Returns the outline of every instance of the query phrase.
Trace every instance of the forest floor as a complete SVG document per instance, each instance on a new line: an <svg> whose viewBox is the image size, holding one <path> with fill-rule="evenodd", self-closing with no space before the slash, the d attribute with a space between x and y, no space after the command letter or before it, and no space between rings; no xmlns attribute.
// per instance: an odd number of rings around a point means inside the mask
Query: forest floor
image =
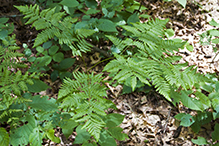
<svg viewBox="0 0 219 146"><path fill-rule="evenodd" d="M125 115L125 118L121 126L124 130L123 132L128 134L130 139L122 142L118 142L118 145L141 146L161 145L162 146L190 146L194 145L191 141L192 138L197 138L197 136L202 136L211 142L210 134L212 131L213 122L203 126L200 131L199 135L195 134L191 129L179 126L179 122L174 119L174 116L179 113L185 113L196 114L192 111L179 104L176 108L168 102L160 95L154 91L150 91L149 93L142 92L126 94L121 95L122 86L113 87L108 85L109 88L108 93L109 98L116 104L118 110L111 112L116 112ZM208 23L212 18L217 21L219 16L219 3L215 0L204 0L197 3L188 2L186 8L182 8L180 4L175 1L171 2L165 2L158 0L148 0L143 3L147 9L147 13L153 18L161 18L159 19L169 18L170 22L168 23L167 28L172 28L175 32L174 38L180 38L189 42L194 48L192 52L185 49L176 53L183 57L182 62L187 62L191 65L196 65L199 72L204 73L210 72L213 73L219 71L219 55L216 54L211 46L203 46L199 44L200 38L198 35L212 28ZM14 23L15 27L14 33L17 35L17 44L21 46L25 42L30 48L33 44L32 39L36 38L37 32L29 26L24 25L19 17L20 13L12 5L19 5L16 1L10 0L1 0L0 5L2 9L0 11L0 16L16 16L14 17L10 17L10 21ZM83 58L87 65L85 66L82 60L78 62L79 68L77 69L85 70L97 62L101 60L98 53L90 54L89 53ZM44 80L53 88L40 94L56 98L57 96L57 92L60 86L60 81L52 82L48 78ZM61 139L66 146L71 144L75 137L75 132L67 140ZM100 64L90 71L97 73L101 72L104 64ZM64 145L64 144L56 144L49 141L45 141L44 145Z"/></svg>

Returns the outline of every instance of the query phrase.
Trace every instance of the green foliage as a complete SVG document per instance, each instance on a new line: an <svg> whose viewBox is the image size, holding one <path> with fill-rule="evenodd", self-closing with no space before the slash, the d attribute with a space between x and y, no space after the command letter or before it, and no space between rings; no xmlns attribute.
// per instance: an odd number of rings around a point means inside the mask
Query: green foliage
<svg viewBox="0 0 219 146"><path fill-rule="evenodd" d="M27 66L23 64L18 61L18 57L20 57L24 55L15 51L19 49L19 47L15 45L15 35L11 36L13 37L7 36L0 40L0 58L1 62L0 67L0 97L1 101L0 110L0 119L6 116L16 112L20 111L16 109L9 109L10 106L14 103L20 103L29 101L25 99L21 96L24 92L28 91L28 84L33 84L33 78L38 78L39 74L38 75L34 73L30 75L27 71L24 75L20 70L16 70L20 67L25 67ZM8 119L11 120L13 119Z"/></svg>
<svg viewBox="0 0 219 146"><path fill-rule="evenodd" d="M1 144L5 146L9 145L9 135L5 129L1 127L0 130L0 140Z"/></svg>
<svg viewBox="0 0 219 146"><path fill-rule="evenodd" d="M219 49L215 46L219 43L219 38L218 40L219 35L219 31L216 29L211 29L201 34L200 35L200 44L203 45L211 45L213 48L215 52ZM211 25L217 27L219 27L219 23L218 23L213 19L208 23Z"/></svg>
<svg viewBox="0 0 219 146"><path fill-rule="evenodd" d="M81 52L86 52L90 50L91 45L83 39L95 33L95 31L93 30L87 30L79 29L75 30L74 29L74 25L73 25L77 20L77 18L73 18L66 16L68 17L63 18L66 14L63 12L55 12L55 8L51 9L47 9L43 10L40 12L38 4L33 6L31 5L30 7L26 6L14 6L18 9L24 14L27 15L23 18L29 18L29 20L25 23L27 24L31 24L32 22L32 26L36 28L36 30L42 30L42 32L38 34L33 47L36 47L46 42L50 39L57 37L59 40L59 44L65 44L69 46L72 50L72 54L75 55L81 55ZM74 30L73 32L68 30Z"/></svg>
<svg viewBox="0 0 219 146"><path fill-rule="evenodd" d="M197 73L193 66L188 67L182 71L187 64L180 64L174 65L176 61L181 60L180 56L176 56L172 55L170 58L170 52L177 51L185 45L185 42L176 42L173 40L166 40L160 37L165 35L165 32L162 30L168 20L160 20L156 19L155 21L151 20L146 23L132 23L133 26L122 26L126 31L125 35L130 36L122 40L121 40L113 36L107 36L114 44L120 52L124 52L126 50L134 48L136 52L132 53L134 55L126 57L116 54L114 54L117 59L112 61L104 67L104 71L111 72L111 76L120 83L123 83L127 86L131 86L133 91L135 90L137 83L137 79L150 86L154 85L158 92L166 97L171 102L171 98L170 96L171 90L182 87L185 90L192 89L195 84L197 80L205 80L205 78Z"/></svg>
<svg viewBox="0 0 219 146"><path fill-rule="evenodd" d="M78 73L74 73L73 75L75 79L76 80L72 80L68 78L64 80L64 83L61 89L59 90L58 101L62 101L62 103L60 107L61 108L66 111L67 111L73 115L72 118L75 122L80 123L82 124L81 131L83 129L87 130L90 135L90 136L87 137L93 136L97 142L100 138L101 132L102 129L107 126L103 118L104 117L109 116L104 111L111 107L113 107L113 103L102 97L107 96L106 93L105 88L104 86L100 84L102 80L103 79L102 74L95 75L91 74ZM88 139L81 140L80 141L78 137L78 141L75 143L83 143ZM83 137L86 137L84 132L80 132L78 133L82 133ZM118 124L117 123L114 127L118 126ZM114 138L118 138L122 139L120 137L116 137ZM120 119L120 123L122 122Z"/></svg>
<svg viewBox="0 0 219 146"><path fill-rule="evenodd" d="M0 18L0 90L0 124L6 124L11 126L9 132L0 127L0 141L6 145L41 145L44 138L60 144L60 139L54 135L56 127L60 127L66 139L75 131L77 134L73 144L111 146L116 144L115 139L122 141L128 139L127 135L122 133L123 129L119 127L125 116L113 113L108 113L109 108L116 108L112 101L107 99L106 88L103 81L103 74L86 73L78 71L71 73L67 70L72 67L76 61L75 56L81 57L82 53L86 53L91 50L94 46L100 46L106 41L110 40L113 44L107 52L115 57L104 67L104 71L110 72L110 76L119 84L123 84L125 89L122 93L130 93L136 91L142 91L146 92L155 88L158 92L175 105L180 102L190 109L197 111L197 115L193 116L185 113L178 114L175 118L181 121L180 125L187 127L190 125L194 132L198 133L201 126L219 117L219 101L218 97L219 87L219 82L213 78L208 78L198 73L195 67L177 63L182 57L174 55L174 52L185 47L189 50L193 49L188 43L178 40L170 39L174 34L173 30L165 29L166 24L169 20L149 19L144 23L140 23L139 13L147 9L139 3L133 0L103 0L98 4L96 0L37 0L40 5L20 6L14 6L25 15L26 24L30 24L39 32L32 47L36 49L37 53L33 53L34 49L28 48L27 44L22 44L25 49L23 53L16 52L19 48L15 43L15 36L9 36L13 30L13 25L5 24L8 20L7 18ZM50 87L39 78L42 72L48 73L53 82L59 78L64 82L58 93L58 99L39 95L39 92L46 90ZM218 39L216 38L211 41L212 37L218 37L217 29L208 31L206 35L210 36L211 43L219 43ZM218 140L218 124L216 122L212 136L214 142ZM199 144L205 144L208 142L203 138L200 137L192 142ZM184 8L187 0L177 0ZM20 68L27 67L24 63L31 64L27 71ZM210 24L214 26L219 26L213 19ZM204 90L209 93L207 96L201 92ZM147 13L140 16L148 18ZM70 50L73 56L69 56ZM208 112L210 108L214 112ZM19 57L23 57L20 62Z"/></svg>
<svg viewBox="0 0 219 146"><path fill-rule="evenodd" d="M192 106L200 107L200 105L202 105L203 109L203 110L196 112L198 113L194 116L193 116L189 114L182 113L175 116L175 118L181 121L180 125L181 125L186 127L191 126L192 130L196 133L198 133L203 125L204 125L211 122L212 120L216 120L219 116L219 112L218 108L219 102L218 97L219 93L219 83L215 77L213 77L209 76L209 77L211 80L211 82L208 82L202 83L200 89L204 90L209 93L208 96L207 96L202 93L198 91L196 91L195 96L200 100L195 101L197 100L192 101L194 102ZM214 127L214 130L211 135L212 135L213 142L219 140L218 135L218 123L216 123ZM208 144L208 143L205 138L201 137L198 137L198 139L193 139L192 141L196 144L202 145L203 144ZM212 109L212 112L209 112L208 110L209 108ZM196 101L199 101L203 104L200 104L199 102ZM200 110L198 109L193 109L196 110Z"/></svg>

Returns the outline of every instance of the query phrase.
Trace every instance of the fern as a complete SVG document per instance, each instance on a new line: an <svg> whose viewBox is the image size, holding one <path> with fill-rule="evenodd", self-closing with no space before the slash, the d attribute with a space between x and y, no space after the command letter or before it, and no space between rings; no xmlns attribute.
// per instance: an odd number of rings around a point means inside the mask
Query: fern
<svg viewBox="0 0 219 146"><path fill-rule="evenodd" d="M87 75L83 73L73 73L75 80L68 79L68 78L64 80L64 83L62 87L59 91L58 98L59 101L62 101L60 108L67 109L65 110L69 109L69 112L73 115L72 117L76 122L83 123L83 129L87 129L90 134L98 141L100 136L101 130L104 127L105 123L102 118L102 116L106 116L105 110L106 110L113 105L113 104L103 97L108 95L106 95L105 87L104 86L100 84L101 80L103 79L102 74L95 75L91 74Z"/></svg>
<svg viewBox="0 0 219 146"><path fill-rule="evenodd" d="M77 20L76 18L72 18L69 16L65 17L66 14L63 12L55 12L56 8L42 10L40 13L38 5L31 6L33 5L30 6L14 6L25 15L27 15L23 18L29 18L29 20L25 23L28 24L33 24L31 25L37 29L35 30L42 30L42 32L38 34L33 47L36 47L47 41L52 38L57 37L59 40L59 44L65 44L69 46L72 50L72 54L75 55L81 55L81 52L85 52L90 51L91 45L83 39L95 33L95 31L93 30L88 30L78 29L74 31L74 24Z"/></svg>
<svg viewBox="0 0 219 146"><path fill-rule="evenodd" d="M30 100L23 98L22 95L23 93L28 91L27 83L28 84L33 84L32 78L38 78L39 74L37 75L34 73L29 75L27 71L24 75L20 70L16 71L16 70L21 67L26 67L26 65L19 62L18 57L20 57L24 55L15 51L19 49L19 47L15 45L15 35L11 36L13 37L8 36L4 38L1 42L0 47L0 58L1 62L0 67L0 98L1 102L0 107L0 120L6 116L12 115L13 113L17 113L21 111L20 109L10 109L10 106L14 103L18 103L29 102ZM8 119L8 122L12 121L14 118L12 117ZM10 71L13 70L14 72Z"/></svg>
<svg viewBox="0 0 219 146"><path fill-rule="evenodd" d="M132 26L121 26L126 30L129 37L122 40L116 38L112 36L107 36L121 51L125 48L131 48L131 46L137 48L137 52L133 56L127 58L114 53L116 59L112 61L105 66L104 71L110 72L112 77L114 75L113 79L117 80L118 82L126 85L131 86L133 91L135 90L137 83L137 79L150 86L153 85L159 93L163 95L170 101L171 101L170 93L172 89L176 89L181 87L185 90L192 89L198 79L203 81L207 80L205 77L197 73L196 74L196 69L192 66L186 68L187 64L181 64L175 65L177 61L178 61L182 58L178 56L166 56L171 53L169 52L173 53L184 46L186 42L176 42L172 40L165 40L163 31L167 20L162 20L156 19L146 22L148 23L133 23ZM130 83L126 83L128 78L130 78Z"/></svg>

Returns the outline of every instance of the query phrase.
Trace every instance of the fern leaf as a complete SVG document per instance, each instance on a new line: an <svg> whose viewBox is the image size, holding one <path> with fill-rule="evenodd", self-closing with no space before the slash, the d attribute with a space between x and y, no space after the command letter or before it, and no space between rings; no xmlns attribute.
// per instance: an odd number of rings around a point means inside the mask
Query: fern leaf
<svg viewBox="0 0 219 146"><path fill-rule="evenodd" d="M59 91L58 100L63 102L60 107L64 109L70 108L72 113L74 113L72 117L72 119L76 121L77 122L84 123L83 128L88 130L88 131L98 142L100 134L100 133L105 124L102 119L102 116L106 116L105 110L112 106L112 103L109 103L108 100L104 99L103 96L107 96L106 94L105 87L100 84L101 80L103 79L102 74L95 75L91 74L87 75L88 74L77 72L79 73L73 73L73 78L74 76L75 80L68 79L68 78L64 80L64 83Z"/></svg>
<svg viewBox="0 0 219 146"><path fill-rule="evenodd" d="M66 13L64 12L55 12L56 8L55 7L51 9L42 10L40 13L38 5L31 5L30 7L26 6L16 6L16 8L20 11L25 15L26 15L25 18L29 18L29 19L26 24L31 24L32 22L32 26L36 28L36 30L42 30L42 32L38 34L33 47L36 47L46 42L50 39L52 39L56 36L59 40L59 43L68 45L72 50L72 54L75 55L81 55L81 52L85 52L90 51L91 45L83 39L95 33L95 31L93 30L84 30L82 29L74 30L73 24L78 20L73 18L69 16L65 17ZM63 19L64 16L65 18Z"/></svg>

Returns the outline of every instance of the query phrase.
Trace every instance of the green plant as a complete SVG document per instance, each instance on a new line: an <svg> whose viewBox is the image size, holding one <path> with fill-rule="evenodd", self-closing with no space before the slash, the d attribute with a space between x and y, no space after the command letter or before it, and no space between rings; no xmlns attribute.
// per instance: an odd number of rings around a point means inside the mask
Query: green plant
<svg viewBox="0 0 219 146"><path fill-rule="evenodd" d="M190 126L195 133L198 133L200 131L201 127L202 126L208 123L212 122L212 120L216 120L219 116L219 111L218 107L219 103L218 93L219 89L219 83L217 79L217 78L209 76L209 78L214 82L206 82L202 84L199 90L195 92L196 97L198 97L204 101L205 103L205 110L201 111L197 111L197 114L194 116L185 113L181 113L175 116L175 118L181 121L180 124L181 125L185 127L189 127ZM201 145L209 144L212 145L218 145L216 144L212 144L219 140L219 139L217 131L218 131L218 122L216 122L216 123L214 126L214 130L211 134L212 138L212 142L210 143L203 137L198 137L198 139L192 139L193 143ZM204 95L206 94L201 93L201 90L203 90L208 93L208 96Z"/></svg>
<svg viewBox="0 0 219 146"><path fill-rule="evenodd" d="M113 139L115 138L121 140L125 140L125 138L129 138L125 134L121 134L122 129L120 127L116 127L123 121L124 116L117 114L107 114L104 112L110 108L115 108L113 103L109 100L102 98L107 96L105 86L100 84L103 78L101 74L95 75L91 74L79 73L73 73L75 80L68 79L64 80L64 83L62 87L59 91L58 101L61 102L60 108L67 112L71 114L72 118L77 124L82 126L81 129L82 131L84 129L88 131L87 135L93 136L98 143L99 140L100 145L104 145L105 141L110 140L113 145L117 143ZM87 142L86 140L81 143ZM78 141L74 143L79 143Z"/></svg>
<svg viewBox="0 0 219 146"><path fill-rule="evenodd" d="M92 50L98 51L107 56L113 56L105 60L112 60L105 66L103 71L109 72L117 84L121 84L132 90L127 92L133 92L138 89L142 90L154 88L170 102L175 105L181 102L188 108L198 111L197 115L193 117L187 114L180 114L175 117L181 121L181 125L186 126L196 125L192 129L198 132L201 125L208 122L213 117L214 121L217 117L217 112L213 112L213 116L207 110L211 108L217 111L217 98L207 97L201 92L205 84L209 85L215 84L212 79L196 72L196 68L193 66L188 67L188 63L180 64L176 64L182 57L174 55L174 51L178 51L178 49L189 45L184 41L177 39L170 39L174 32L164 27L169 20L149 19L144 23L140 23L139 13L146 9L139 3L133 0L114 0L110 1L102 0L99 5L96 0L51 0L49 1L41 0L36 1L46 8L44 9L38 5L22 6L14 6L25 15L26 24L31 24L39 32L32 47L36 49L37 53L33 54L31 49L24 44L25 51L21 54L14 51L20 47L15 47L13 37L9 37L4 28L9 25L0 25L0 38L2 41L0 53L0 58L3 59L0 66L2 73L0 73L0 95L1 103L0 120L1 124L7 124L11 126L9 133L4 128L0 128L1 138L6 139L5 144L20 145L32 144L33 145L41 145L43 138L47 138L57 143L61 142L59 138L54 136L55 128L59 126L67 139L75 130L77 135L73 144L92 145L116 145L115 139L120 140L124 140L129 137L125 134L121 133L123 129L118 126L123 120L123 115L108 112L109 108L115 108L115 106L111 101L107 99L106 89L103 81L103 74L86 73L78 71L71 73L66 70L73 65L76 60L75 56L82 57L82 53L86 53ZM47 96L32 95L50 88L43 81L39 80L41 72L53 72L49 75L53 82L59 77L63 80L63 84L58 94L58 99L51 98ZM17 60L14 62L11 58L23 56L23 61L27 61L32 64L24 76L18 67L25 65ZM102 46L104 41L112 41L111 49L105 52L96 46ZM70 49L72 56L65 56ZM11 72L8 67L16 70L16 73ZM18 136L21 132L25 133L23 137ZM16 98L10 96L15 94ZM210 92L213 94L213 88Z"/></svg>
<svg viewBox="0 0 219 146"><path fill-rule="evenodd" d="M28 67L20 61L19 63L18 57L22 57L24 55L15 51L20 49L15 43L15 35L11 36L7 36L13 31L8 31L2 30L5 31L4 36L2 35L0 42L0 58L1 62L0 67L0 98L1 102L0 107L0 124L9 124L11 128L10 131L10 143L14 145L18 145L17 140L21 142L21 144L28 144L28 140L26 138L32 133L31 129L34 129L36 125L32 114L27 105L32 101L31 98L25 98L25 93L38 83L41 87L41 88L45 87L45 83L39 80L38 79L40 75L35 73L31 74L30 75L27 71L24 75L19 69L23 67ZM1 143L4 145L9 145L9 135L5 129L1 127ZM25 132L23 137L18 136L19 133L22 133L23 129ZM5 18L5 22L4 20L3 23L7 22L8 19ZM1 28L4 28L5 25L1 24ZM29 124L23 124L28 120ZM21 124L18 123L21 122Z"/></svg>
<svg viewBox="0 0 219 146"><path fill-rule="evenodd" d="M133 26L122 26L123 29L126 30L126 36L130 36L121 40L112 36L107 36L116 46L121 52L123 52L131 48L135 48L132 51L132 55L123 56L115 54L116 59L107 64L104 70L110 72L119 83L123 83L127 86L131 86L133 91L134 91L137 84L137 80L139 80L143 83L149 85L149 86L154 85L157 91L166 97L171 102L170 92L182 87L183 90L187 90L192 89L196 82L196 80L204 80L206 78L197 73L193 66L188 67L182 71L182 68L187 66L187 64L175 64L175 62L180 60L182 57L171 55L174 51L178 51L178 49L184 47L186 42L177 41L173 40L164 40L161 36L165 37L165 31L161 31L164 27L168 20L163 20L155 19L155 21L152 20L147 23L132 23Z"/></svg>
<svg viewBox="0 0 219 146"><path fill-rule="evenodd" d="M211 45L213 48L214 52L216 52L218 51L218 49L216 45L219 43L219 31L216 29L211 29L201 34L200 35L200 44L203 45ZM213 18L209 23L210 25L215 27L217 28L219 27L219 23L217 23ZM216 57L217 57L218 53L216 53L216 54L213 59L212 62L214 62Z"/></svg>
<svg viewBox="0 0 219 146"><path fill-rule="evenodd" d="M177 114L175 118L181 121L180 125L187 127L189 127L190 126L195 133L199 133L201 126L202 126L213 121L216 121L219 116L218 111L219 113L218 106L219 102L218 101L218 94L219 84L218 79L214 76L216 75L210 75L208 74L205 76L209 78L208 82L207 80L199 85L196 92L192 93L193 92L189 92L191 93L203 103L204 103L202 108L199 108L201 104L195 101L196 100L193 101L195 106L193 106L193 109L197 110L197 114L194 116L185 113ZM216 44L218 44L219 42L218 40L219 32L217 29L212 29L200 34L200 44L203 45L212 45L213 48L215 52L218 50ZM211 134L212 138L212 142L208 142L204 137L199 137L196 139L192 139L192 142L196 144L203 145L207 144L212 145L218 145L216 144L212 144L215 143L218 139L219 141L217 130L218 132L218 122L214 122L216 123L214 126L214 130ZM209 23L209 24L213 26L218 27L219 25L213 18ZM214 62L214 60L218 54L218 52L213 59L212 62ZM202 93L202 91L205 91L205 94Z"/></svg>

